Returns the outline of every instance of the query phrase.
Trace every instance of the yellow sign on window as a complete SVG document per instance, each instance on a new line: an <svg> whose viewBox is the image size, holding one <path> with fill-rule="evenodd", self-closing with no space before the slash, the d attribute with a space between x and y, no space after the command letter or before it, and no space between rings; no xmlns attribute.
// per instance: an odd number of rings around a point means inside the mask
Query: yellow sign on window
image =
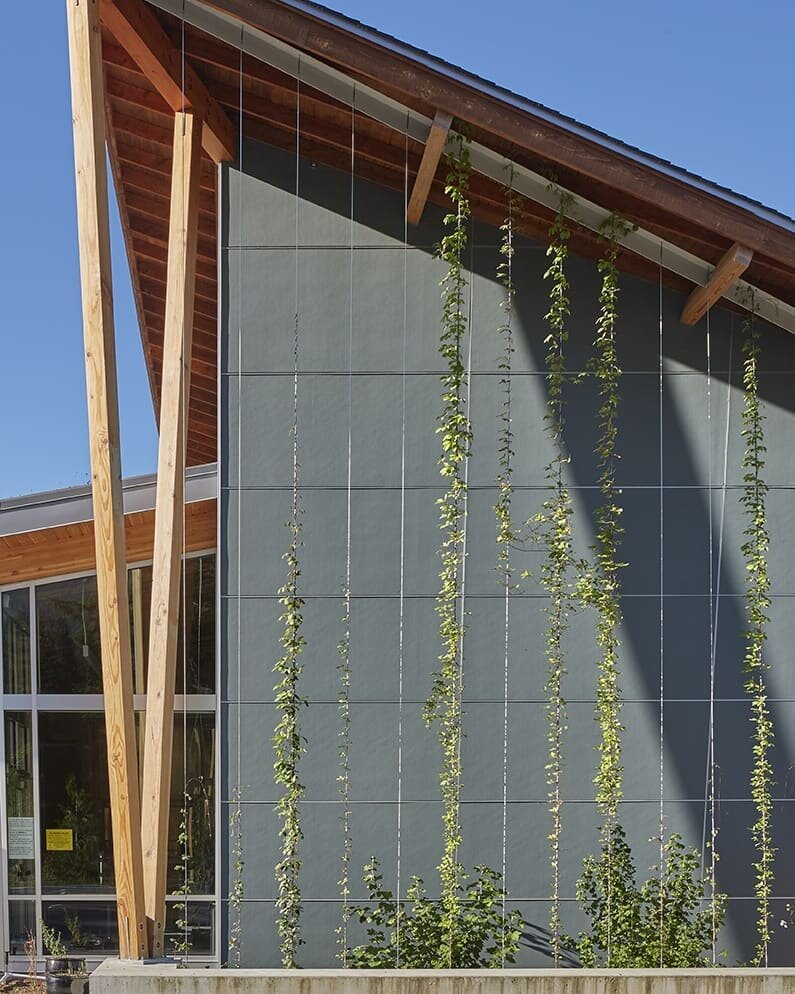
<svg viewBox="0 0 795 994"><path fill-rule="evenodd" d="M46 829L46 849L49 851L73 851L73 829Z"/></svg>

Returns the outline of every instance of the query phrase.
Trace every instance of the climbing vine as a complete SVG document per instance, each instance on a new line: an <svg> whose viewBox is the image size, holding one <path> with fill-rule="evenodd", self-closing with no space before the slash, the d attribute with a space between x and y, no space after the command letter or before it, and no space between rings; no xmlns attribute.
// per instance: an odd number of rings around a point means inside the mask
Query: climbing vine
<svg viewBox="0 0 795 994"><path fill-rule="evenodd" d="M547 728L548 750L546 769L551 827L549 837L552 880L551 886L550 939L552 955L556 965L561 959L560 864L562 822L562 782L563 760L562 746L566 720L566 704L563 694L563 680L565 673L564 635L568 627L570 604L573 560L571 495L564 479L564 467L568 460L564 439L565 418L563 393L566 377L565 346L568 339L567 320L570 311L569 284L565 269L570 234L567 222L567 212L571 204L571 195L561 193L556 219L549 232L550 238L547 254L551 261L544 278L550 281L549 306L546 319L549 330L545 339L547 396L546 429L555 453L546 468L546 480L550 494L533 520L546 550L545 560L541 568L540 580L548 598L545 646L547 665Z"/></svg>
<svg viewBox="0 0 795 994"><path fill-rule="evenodd" d="M623 793L622 738L618 629L621 619L621 591L618 549L622 533L621 520L622 509L617 501L616 478L618 424L621 374L616 343L617 304L619 292L617 261L620 236L630 232L629 224L613 214L601 226L600 235L606 242L606 251L596 266L602 277L595 340L596 357L590 366L599 388L598 428L599 438L595 449L600 467L598 482L601 500L596 512L596 536L591 548L592 561L582 569L578 584L578 592L583 603L596 610L596 644L600 654L596 687L595 716L600 729L599 762L595 778L596 800L601 814L600 843L606 906L606 948L608 965L612 965L612 938L613 906L620 879L615 850L623 837L619 829L618 810Z"/></svg>
<svg viewBox="0 0 795 994"><path fill-rule="evenodd" d="M454 209L445 216L446 233L440 243L439 256L448 268L441 284L443 304L439 351L448 368L442 378L442 409L436 430L441 439L440 472L448 488L438 502L442 540L439 554L441 559L440 586L436 604L442 645L438 669L423 713L427 722L438 722L438 737L442 753L440 784L443 807L443 849L439 870L441 889L442 927L448 957L452 962L454 937L461 920L461 868L458 858L461 836L460 813L462 712L460 656L465 629L462 609L459 615L465 548L464 533L467 493L465 466L471 450L472 432L466 408L465 388L468 379L462 351L468 323L465 299L467 284L463 263L470 209L467 194L470 171L469 153L464 140L460 135L449 157L446 190Z"/></svg>
<svg viewBox="0 0 795 994"><path fill-rule="evenodd" d="M760 353L760 330L754 318L754 301L750 300L752 315L744 323L744 352L743 382L745 393L742 417L742 437L744 441L742 502L746 524L742 549L746 570L746 591L745 596L747 621L744 667L746 678L745 689L750 701L753 732L753 766L751 776L751 793L757 816L751 831L758 858L754 864L758 943L755 956L756 964L767 966L771 929L771 898L775 852L772 840L773 772L770 756L774 738L765 677L767 666L764 656L768 618L770 582L767 567L769 543L766 514L767 487L763 477L765 466L764 417L761 411L758 390L758 365Z"/></svg>
<svg viewBox="0 0 795 994"><path fill-rule="evenodd" d="M303 614L303 600L298 592L301 573L298 555L301 538L300 509L294 496L292 517L289 526L291 540L284 558L287 564L287 580L278 593L283 612L280 618L284 626L281 642L283 654L273 669L279 678L274 689L276 706L280 714L273 738L275 754L274 780L283 789L275 809L280 820L281 858L274 868L279 894L276 904L278 913L278 931L281 941L282 965L286 968L297 968L297 951L302 942L300 931L301 897L299 883L300 861L300 843L303 837L299 808L304 789L298 777L298 764L305 747L299 726L299 714L306 701L300 696L298 685L302 669L300 657L306 642L302 634Z"/></svg>
<svg viewBox="0 0 795 994"><path fill-rule="evenodd" d="M512 520L514 436L512 426L512 362L515 349L513 329L513 309L515 290L513 279L514 239L514 213L517 197L509 187L507 194L508 214L501 228L502 236L500 250L501 259L497 271L497 277L504 290L504 297L500 304L504 318L498 330L504 346L497 363L501 373L500 384L503 389L503 398L499 417L500 425L497 443L498 447L497 501L494 506L497 528L498 563L497 570L505 590L511 587L512 569L510 563L511 544L516 540Z"/></svg>
<svg viewBox="0 0 795 994"><path fill-rule="evenodd" d="M350 590L346 584L343 592L344 610L342 621L344 628L343 635L337 647L339 658L337 668L339 676L338 707L340 726L338 737L338 749L339 771L337 778L341 803L343 808L341 817L343 838L343 845L340 860L340 878L338 882L343 906L341 923L337 930L338 957L344 967L348 965L348 946L347 925L350 914L349 904L350 892L350 864L352 845L350 826L351 815L350 802L350 682L351 678L350 663Z"/></svg>
<svg viewBox="0 0 795 994"><path fill-rule="evenodd" d="M232 882L229 895L230 920L229 925L229 940L228 945L231 963L236 968L240 968L241 962L242 918L242 903L244 895L244 887L243 874L245 863L243 856L242 817L242 789L238 784L232 791L229 822L231 843L232 872Z"/></svg>

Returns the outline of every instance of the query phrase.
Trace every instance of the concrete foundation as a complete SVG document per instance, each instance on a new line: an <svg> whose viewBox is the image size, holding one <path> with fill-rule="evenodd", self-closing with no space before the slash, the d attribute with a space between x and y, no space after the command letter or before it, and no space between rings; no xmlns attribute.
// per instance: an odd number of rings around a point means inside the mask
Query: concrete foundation
<svg viewBox="0 0 795 994"><path fill-rule="evenodd" d="M265 994L795 994L795 969L628 970L624 971L588 970L376 971L304 970L299 971L261 970L180 969L173 965L155 965L107 960L91 976L91 994Z"/></svg>

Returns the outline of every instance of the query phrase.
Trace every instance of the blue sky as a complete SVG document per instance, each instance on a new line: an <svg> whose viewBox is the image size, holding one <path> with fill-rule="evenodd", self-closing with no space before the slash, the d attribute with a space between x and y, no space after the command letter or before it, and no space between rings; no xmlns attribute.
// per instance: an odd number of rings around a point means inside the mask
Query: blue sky
<svg viewBox="0 0 795 994"><path fill-rule="evenodd" d="M734 0L668 0L652 4L629 0L572 0L541 4L538 0L503 0L500 4L440 0L336 0L337 9L602 130L795 216L792 39L795 34L795 6L780 0L762 0L752 5ZM0 240L0 278L3 290L0 498L87 482L89 475L65 16L63 0L48 0L43 4L9 4L0 41L0 80L5 96L5 149L0 161L4 235ZM124 474L152 472L156 464L156 432L122 241L113 207L114 280Z"/></svg>

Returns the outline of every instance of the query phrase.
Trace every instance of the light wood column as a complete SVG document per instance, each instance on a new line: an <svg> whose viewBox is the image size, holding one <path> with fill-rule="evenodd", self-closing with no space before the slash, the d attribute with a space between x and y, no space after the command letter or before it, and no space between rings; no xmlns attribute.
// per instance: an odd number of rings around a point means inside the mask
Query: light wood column
<svg viewBox="0 0 795 994"><path fill-rule="evenodd" d="M174 698L180 602L185 468L185 416L189 393L198 215L202 122L190 112L176 113L172 175L160 425L149 642L141 836L143 856L146 915L152 956L164 954L165 903L168 862L168 835L173 737Z"/></svg>
<svg viewBox="0 0 795 994"><path fill-rule="evenodd" d="M140 804L135 734L119 439L119 424L112 294L105 143L104 90L98 0L67 0L78 228L95 535L98 596L114 858L121 958L140 958L147 955L140 831Z"/></svg>

